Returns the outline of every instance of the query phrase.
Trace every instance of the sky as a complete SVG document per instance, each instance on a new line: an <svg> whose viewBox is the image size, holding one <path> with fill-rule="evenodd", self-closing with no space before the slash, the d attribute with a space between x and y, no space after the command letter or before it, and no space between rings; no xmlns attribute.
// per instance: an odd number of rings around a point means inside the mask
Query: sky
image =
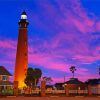
<svg viewBox="0 0 100 100"><path fill-rule="evenodd" d="M88 79L95 78L99 78L98 69L100 65L100 0L0 0L0 65L6 67L13 75L14 71L15 61L17 45L18 35L19 25L18 27L18 22L20 18L21 13L25 10L27 14L29 23L28 31L29 55L28 54L29 60L29 67L35 68L39 68L43 71L43 76L47 76L52 78L54 83L55 82L63 82L64 80L64 75L68 81L72 76L72 74L69 69L72 66L76 66L77 71L75 73L75 77L82 81L86 81Z"/></svg>

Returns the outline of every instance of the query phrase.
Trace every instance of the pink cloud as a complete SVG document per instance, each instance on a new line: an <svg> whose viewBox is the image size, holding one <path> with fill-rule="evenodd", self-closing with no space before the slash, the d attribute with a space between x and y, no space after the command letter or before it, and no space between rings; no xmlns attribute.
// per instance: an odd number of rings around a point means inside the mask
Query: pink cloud
<svg viewBox="0 0 100 100"><path fill-rule="evenodd" d="M7 39L9 40L0 40L0 48L6 48L4 49L8 48L12 49L16 49L16 41L11 40Z"/></svg>
<svg viewBox="0 0 100 100"><path fill-rule="evenodd" d="M56 78L52 78L53 82L51 83L60 83L58 82L62 83L61 82L63 83L64 81L64 77L58 78L54 77Z"/></svg>
<svg viewBox="0 0 100 100"><path fill-rule="evenodd" d="M42 66L48 69L53 69L54 70L61 71L65 72L70 73L70 70L69 69L72 64L70 63L66 63L58 61L55 60L60 58L58 57L62 58L64 56L58 56L56 53L59 51L55 51L57 52L52 54L45 52L47 53L42 54L42 53L37 54L39 53L30 53L29 56L29 62L30 64L34 64ZM85 74L85 76L88 71L88 69L84 68L79 68L78 66L78 71L75 73L82 75L83 75ZM34 51L33 49L32 51Z"/></svg>
<svg viewBox="0 0 100 100"><path fill-rule="evenodd" d="M95 26L97 27L94 29L98 31L96 32L100 32L100 21L97 21Z"/></svg>
<svg viewBox="0 0 100 100"><path fill-rule="evenodd" d="M30 24L32 27L34 26L38 28L39 30L41 29L45 31L45 30L49 30L48 33L47 31L48 37L52 34L53 34L52 31L57 34L47 41L46 39L43 40L37 35L34 36L29 39L30 44L29 47L29 64L35 64L43 67L49 70L49 69L59 71L70 73L69 68L72 65L77 63L80 64L91 64L99 60L100 60L100 56L99 51L100 51L100 47L92 48L91 50L90 46L91 48L90 42L94 39L99 39L100 37L99 35L95 35L95 36L91 33L95 32L99 32L100 30L100 22L98 21L96 21L96 16L95 16L92 18L89 17L87 12L85 11L80 3L80 2L74 0L74 1L69 0L68 2L71 2L71 7L67 6L70 8L65 7L65 1L63 0L63 2L59 0L55 2L57 3L59 9L60 9L59 13L58 15L57 11L54 6L51 6L48 2L44 2L48 5L44 5L44 3L40 4L40 8L43 7L44 13L37 15L32 11L30 15ZM5 55L5 59L1 58L0 61L1 64L8 64L8 63L12 64L13 67L14 65L13 60L15 60L17 44L17 42L9 39L7 40L0 40L0 48L4 49L2 50L0 50L0 54L4 54ZM93 78L90 75L91 72L88 72L88 68L83 68L79 67L76 73L80 75L79 78L84 78L84 80L87 78ZM49 23L45 23L45 20L46 21L51 20L52 18L52 25ZM59 78L54 80L60 80L61 82L62 78ZM69 58L73 61L71 62L68 61ZM40 18L44 18L44 23L42 19ZM34 41L37 44L33 44ZM64 61L66 58L66 64ZM51 32L49 35L49 32L49 31ZM81 75L85 75L84 77ZM55 30L56 30L58 31L56 32ZM85 76L87 75L88 77ZM46 19L45 17L46 15ZM10 48L10 52L9 50ZM5 51L6 49L6 53Z"/></svg>
<svg viewBox="0 0 100 100"><path fill-rule="evenodd" d="M99 78L97 75L93 76L92 75L84 76L80 75L77 77L80 81L84 82L88 80L89 79L94 79L96 78L94 77ZM64 81L64 77L59 77L61 78L57 77L52 78L53 80L52 84L53 83L60 83L58 82L62 83L61 82L63 83ZM69 79L72 77L66 76L65 76L65 81L71 80Z"/></svg>
<svg viewBox="0 0 100 100"><path fill-rule="evenodd" d="M75 59L81 62L81 63L85 63L90 64L99 60L100 60L100 55L92 56L86 55L88 56L82 55L77 55L72 59Z"/></svg>
<svg viewBox="0 0 100 100"><path fill-rule="evenodd" d="M35 50L30 46L29 49L30 53L29 54L29 63L34 65L35 64L42 66L48 69L49 71L49 69L61 71L65 72L70 73L69 68L71 65L72 64L66 64L62 62L55 62L55 60L52 60L59 56L55 55L57 54L53 55L55 54L52 55L48 53L47 54L43 54L33 53L31 52ZM11 60L14 59L15 59L15 51L11 53L13 54L8 53L7 56L11 58L13 59L5 60L6 61L2 60L4 61L1 61L1 63L6 64L12 64L14 67L14 60ZM77 74L81 74L80 75L84 74L87 70L83 68L79 68L81 69L78 71L77 70ZM13 47L9 48L12 49L12 48Z"/></svg>
<svg viewBox="0 0 100 100"><path fill-rule="evenodd" d="M66 64L53 61L53 55L52 57L49 53L47 57L47 55L37 54L29 54L29 63L33 64L37 64L41 66L43 66L49 69L59 70L60 71L64 71L68 69L66 66L69 66L67 65Z"/></svg>
<svg viewBox="0 0 100 100"><path fill-rule="evenodd" d="M82 33L92 32L96 32L100 31L99 28L100 30L99 26L99 22L97 21L96 20L96 16L93 15L95 14L91 14L92 18L89 17L88 15L89 15L86 11L81 4L81 2L79 1L67 1L71 3L71 8L67 9L66 10L65 4L59 1L57 2L61 11L62 13L63 11L64 17L65 18L60 18L59 20L61 21L57 24L59 24L65 27L66 26L69 28L71 28L75 30L73 31L78 30Z"/></svg>
<svg viewBox="0 0 100 100"><path fill-rule="evenodd" d="M14 63L14 61L12 60L7 60L9 59L5 60L7 59L3 60L5 59L1 60L0 59L0 64L8 65L7 64L13 65Z"/></svg>
<svg viewBox="0 0 100 100"><path fill-rule="evenodd" d="M89 75L87 76L78 76L78 79L83 81L84 82L88 80L88 79L92 79L99 78L99 76L97 75Z"/></svg>

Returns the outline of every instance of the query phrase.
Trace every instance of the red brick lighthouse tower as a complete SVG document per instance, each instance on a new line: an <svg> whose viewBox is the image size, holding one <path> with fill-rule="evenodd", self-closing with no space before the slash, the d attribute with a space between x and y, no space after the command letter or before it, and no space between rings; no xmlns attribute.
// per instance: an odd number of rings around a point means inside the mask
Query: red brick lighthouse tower
<svg viewBox="0 0 100 100"><path fill-rule="evenodd" d="M24 82L25 76L28 66L28 31L27 27L29 23L28 23L27 19L27 15L25 11L23 12L22 12L20 21L19 22L19 32L18 39L17 50L16 57L15 70L14 77L14 81L17 81L18 83L18 88L23 88L25 86Z"/></svg>

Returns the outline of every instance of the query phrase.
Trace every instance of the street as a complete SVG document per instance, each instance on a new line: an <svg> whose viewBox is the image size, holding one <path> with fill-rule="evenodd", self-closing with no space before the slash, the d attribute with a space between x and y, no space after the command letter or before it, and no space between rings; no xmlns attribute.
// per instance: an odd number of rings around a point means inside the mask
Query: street
<svg viewBox="0 0 100 100"><path fill-rule="evenodd" d="M79 96L75 97L60 97L54 96L56 97L52 96L50 97L12 97L0 98L0 100L100 100L100 97L77 97Z"/></svg>

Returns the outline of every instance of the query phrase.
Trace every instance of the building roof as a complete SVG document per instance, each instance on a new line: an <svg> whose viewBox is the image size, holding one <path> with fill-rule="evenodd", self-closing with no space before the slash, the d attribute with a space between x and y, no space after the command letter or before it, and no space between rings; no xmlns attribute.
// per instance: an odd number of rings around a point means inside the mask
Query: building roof
<svg viewBox="0 0 100 100"><path fill-rule="evenodd" d="M55 83L55 85L61 85L61 86L65 83Z"/></svg>
<svg viewBox="0 0 100 100"><path fill-rule="evenodd" d="M80 81L76 78L72 78L68 81L64 83L69 84L82 84L84 83Z"/></svg>
<svg viewBox="0 0 100 100"><path fill-rule="evenodd" d="M84 83L92 85L96 85L100 84L100 79L90 79Z"/></svg>
<svg viewBox="0 0 100 100"><path fill-rule="evenodd" d="M13 83L9 81L0 81L0 85L4 85L2 86L7 85L13 85Z"/></svg>
<svg viewBox="0 0 100 100"><path fill-rule="evenodd" d="M0 75L5 75L12 76L8 71L7 69L2 66L0 66Z"/></svg>
<svg viewBox="0 0 100 100"><path fill-rule="evenodd" d="M53 85L46 85L46 88L53 88Z"/></svg>
<svg viewBox="0 0 100 100"><path fill-rule="evenodd" d="M23 10L22 15L27 15L25 11L24 12Z"/></svg>

